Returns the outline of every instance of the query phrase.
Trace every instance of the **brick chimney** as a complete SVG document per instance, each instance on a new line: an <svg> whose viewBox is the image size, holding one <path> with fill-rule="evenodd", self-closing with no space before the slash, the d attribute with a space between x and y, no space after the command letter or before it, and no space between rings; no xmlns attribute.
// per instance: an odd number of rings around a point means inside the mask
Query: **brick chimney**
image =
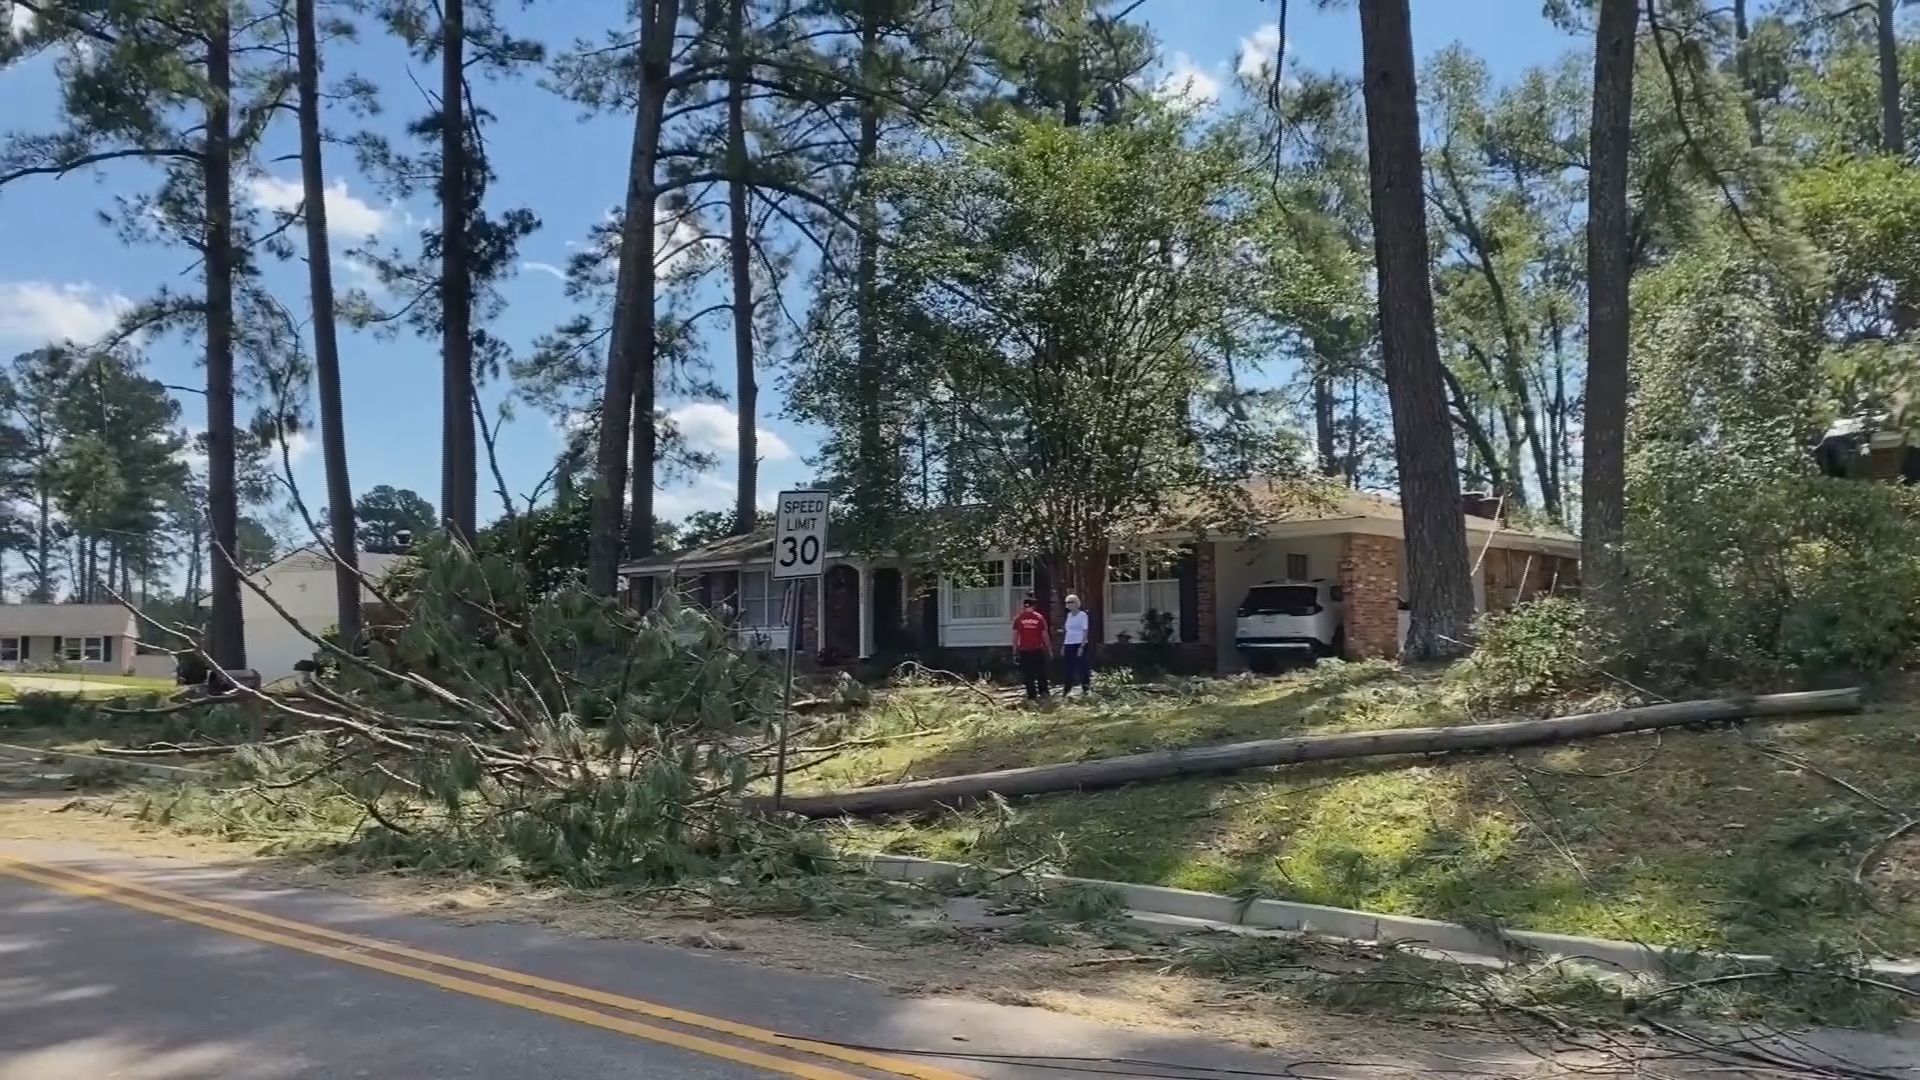
<svg viewBox="0 0 1920 1080"><path fill-rule="evenodd" d="M1488 492L1468 492L1461 495L1461 506L1464 514L1471 516L1494 520L1505 520L1504 502L1497 496Z"/></svg>

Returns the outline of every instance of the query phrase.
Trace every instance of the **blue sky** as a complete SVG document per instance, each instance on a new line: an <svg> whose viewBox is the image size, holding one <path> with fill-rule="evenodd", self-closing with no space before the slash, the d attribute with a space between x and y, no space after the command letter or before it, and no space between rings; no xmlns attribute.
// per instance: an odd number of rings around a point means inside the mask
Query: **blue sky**
<svg viewBox="0 0 1920 1080"><path fill-rule="evenodd" d="M23 181L0 191L0 352L10 354L60 337L88 338L107 329L118 310L160 287L195 288L191 258L180 251L123 245L98 216L116 194L150 189L153 172L133 163L84 177ZM523 246L521 271L503 287L509 308L492 328L519 350L571 313L556 269L621 195L629 122L624 118L583 119L578 109L525 79L479 86L476 95L498 117L488 136L499 179L491 194L493 206L530 206L544 224ZM434 501L438 485L438 358L434 343L407 336L390 341L348 332L342 344L351 475L356 493L380 484L411 488ZM1270 54L1274 0L1147 0L1139 12L1164 45L1164 75L1191 97L1231 100L1242 53ZM1538 0L1413 0L1417 52L1422 58L1457 40L1486 58L1501 81L1585 44L1561 34L1541 17ZM336 150L328 164L334 187L328 199L336 253L368 231L411 250L417 221L437 214L428 199L389 205L354 168L346 151ZM732 505L732 404L673 402L691 440L722 457L714 473L675 484L658 494L662 517ZM1356 70L1359 56L1357 16L1350 4L1323 11L1313 0L1293 0L1289 17L1289 63L1320 69ZM358 72L386 88L386 115L370 122L390 129L422 111L402 49L369 29L363 42L330 56L329 78ZM767 372L762 381L762 501L770 504L774 490L807 480L814 434L785 417L776 375ZM618 24L625 6L620 0L550 0L525 11L502 2L517 33L543 38L554 49ZM500 439L501 463L510 488L529 492L546 473L560 444L551 420L522 406ZM59 96L45 59L0 72L1 130L44 130L52 125ZM153 342L148 349L152 370L164 383L202 384L195 348L176 342ZM239 194L266 206L298 203L297 165L282 160ZM268 279L289 308L305 310L305 268L296 262L272 267ZM316 505L323 487L319 454L304 441L294 445L296 481ZM264 156L270 160L296 151L291 123L272 133ZM198 395L180 395L188 428L203 427L205 406ZM732 368L726 341L715 341L715 366L725 386ZM491 479L482 476L482 517L499 513ZM361 121L342 113L329 117L329 129L342 134ZM342 285L357 281L353 267L336 268ZM438 75L416 69L412 77L429 86ZM488 389L493 401L510 391L505 385Z"/></svg>

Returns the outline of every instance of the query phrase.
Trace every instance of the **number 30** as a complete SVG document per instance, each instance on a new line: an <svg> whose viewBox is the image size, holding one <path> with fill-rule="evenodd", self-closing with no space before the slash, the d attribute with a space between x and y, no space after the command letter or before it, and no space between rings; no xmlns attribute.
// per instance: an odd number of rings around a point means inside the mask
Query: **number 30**
<svg viewBox="0 0 1920 1080"><path fill-rule="evenodd" d="M798 540L791 536L782 537L778 563L782 568L791 567L797 563L810 565L818 561L820 554L820 543L818 537L810 535Z"/></svg>

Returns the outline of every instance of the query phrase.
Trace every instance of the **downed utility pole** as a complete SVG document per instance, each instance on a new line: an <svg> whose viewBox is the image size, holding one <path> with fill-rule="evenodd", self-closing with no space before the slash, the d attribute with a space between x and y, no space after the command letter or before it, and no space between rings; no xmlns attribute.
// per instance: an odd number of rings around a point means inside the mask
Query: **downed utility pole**
<svg viewBox="0 0 1920 1080"><path fill-rule="evenodd" d="M1177 749L1072 763L1025 767L785 798L784 810L809 817L866 816L961 804L991 795L1014 797L1064 791L1104 789L1142 781L1231 772L1249 768L1379 756L1460 752L1539 745L1701 723L1721 723L1753 718L1858 711L1862 692L1857 688L1680 702L1605 712L1451 727L1426 727L1273 739Z"/></svg>

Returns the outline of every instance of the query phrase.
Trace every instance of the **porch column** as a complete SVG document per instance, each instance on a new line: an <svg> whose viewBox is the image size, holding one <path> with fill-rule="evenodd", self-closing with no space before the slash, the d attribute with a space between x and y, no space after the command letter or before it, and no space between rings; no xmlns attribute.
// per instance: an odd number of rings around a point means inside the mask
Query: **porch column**
<svg viewBox="0 0 1920 1080"><path fill-rule="evenodd" d="M859 564L858 595L859 659L865 660L873 655L874 621L872 594L872 569L870 561L862 559Z"/></svg>

